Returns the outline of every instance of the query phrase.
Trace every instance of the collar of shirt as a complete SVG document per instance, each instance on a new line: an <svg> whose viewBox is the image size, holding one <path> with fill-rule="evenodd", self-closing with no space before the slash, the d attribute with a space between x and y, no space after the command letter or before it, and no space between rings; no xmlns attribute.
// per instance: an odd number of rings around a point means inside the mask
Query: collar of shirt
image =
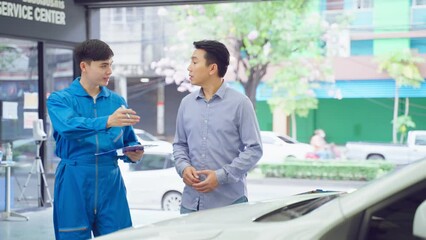
<svg viewBox="0 0 426 240"><path fill-rule="evenodd" d="M224 97L226 90L226 89L228 86L228 84L223 81L220 87L216 92L212 98L213 100L215 97L216 96L222 98ZM205 99L205 96L203 91L201 87L197 96L196 94L196 99Z"/></svg>

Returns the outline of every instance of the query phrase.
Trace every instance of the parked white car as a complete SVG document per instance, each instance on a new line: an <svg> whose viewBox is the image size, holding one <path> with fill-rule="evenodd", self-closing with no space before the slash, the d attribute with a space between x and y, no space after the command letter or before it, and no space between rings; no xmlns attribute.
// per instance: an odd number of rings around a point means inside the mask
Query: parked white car
<svg viewBox="0 0 426 240"><path fill-rule="evenodd" d="M332 192L324 192L296 195L276 200L240 204L192 213L176 218L136 228L130 228L98 238L105 240L124 239L128 240L137 239L183 239L188 240L211 239L227 240L232 239L270 240L307 239L343 239L347 240L364 239L415 239L415 236L426 239L426 159L396 169L391 173L369 183L350 193Z"/></svg>
<svg viewBox="0 0 426 240"><path fill-rule="evenodd" d="M261 137L263 145L263 155L257 164L270 164L281 163L288 158L305 159L308 153L312 153L314 149L311 145L304 143L299 142L295 140L288 136L283 135L279 135L271 131L261 131Z"/></svg>
<svg viewBox="0 0 426 240"><path fill-rule="evenodd" d="M144 146L146 146L146 149L149 149L149 151L162 152L172 152L172 143L165 141L159 139L150 133L142 129L136 129L135 127L134 131L139 142ZM117 150L117 155L121 156L123 154L121 149Z"/></svg>
<svg viewBox="0 0 426 240"><path fill-rule="evenodd" d="M395 164L406 164L419 159L426 157L426 130L414 130L408 132L406 144L379 143L369 142L348 142L346 145L346 150L345 154L348 159L363 160L361 159L372 160L385 160Z"/></svg>
<svg viewBox="0 0 426 240"><path fill-rule="evenodd" d="M172 143L165 141L159 139L150 133L142 129L139 129L135 128L134 131L139 140L142 145L152 145L156 147L154 148L162 148L166 149L172 146Z"/></svg>
<svg viewBox="0 0 426 240"><path fill-rule="evenodd" d="M125 163L121 161L119 164L126 187L127 191L127 197L131 208L140 208L161 209L167 211L176 211L180 210L181 198L184 185L183 181L174 168L174 162L172 154L172 146L152 147L146 147L142 160L137 163Z"/></svg>

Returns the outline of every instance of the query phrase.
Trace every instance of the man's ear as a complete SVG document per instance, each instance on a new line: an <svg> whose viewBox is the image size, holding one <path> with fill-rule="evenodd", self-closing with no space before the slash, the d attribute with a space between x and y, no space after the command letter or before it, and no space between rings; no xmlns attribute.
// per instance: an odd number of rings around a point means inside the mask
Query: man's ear
<svg viewBox="0 0 426 240"><path fill-rule="evenodd" d="M80 66L81 72L85 72L87 67L87 63L85 61L81 61L80 64Z"/></svg>
<svg viewBox="0 0 426 240"><path fill-rule="evenodd" d="M212 75L216 74L218 72L218 68L217 64L214 63L210 65L209 68L209 74Z"/></svg>

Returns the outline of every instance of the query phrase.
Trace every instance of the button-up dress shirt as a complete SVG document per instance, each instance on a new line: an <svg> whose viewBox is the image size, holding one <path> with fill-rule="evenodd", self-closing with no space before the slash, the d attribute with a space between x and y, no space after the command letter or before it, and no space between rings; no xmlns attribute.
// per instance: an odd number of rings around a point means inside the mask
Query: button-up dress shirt
<svg viewBox="0 0 426 240"><path fill-rule="evenodd" d="M185 186L182 199L182 206L194 210L201 210L229 205L243 196L247 196L246 179L247 172L253 168L262 155L262 147L258 123L253 106L248 97L223 83L213 97L207 101L202 90L190 93L182 101L177 115L176 132L173 147L176 169L181 178L185 167L192 166L198 170L215 170L219 184L215 190L207 193L201 193L189 186ZM199 176L202 181L204 176Z"/></svg>

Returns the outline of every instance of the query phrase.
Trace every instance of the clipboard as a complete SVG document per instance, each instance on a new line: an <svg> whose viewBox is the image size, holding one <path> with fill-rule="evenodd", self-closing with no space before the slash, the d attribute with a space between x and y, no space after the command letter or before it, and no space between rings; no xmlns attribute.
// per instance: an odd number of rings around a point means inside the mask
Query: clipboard
<svg viewBox="0 0 426 240"><path fill-rule="evenodd" d="M153 147L158 145L134 145L132 146L128 146L120 148L107 151L93 154L96 156L98 156L103 155L118 151L118 150L122 150L123 153L130 152L130 151L143 150L147 147Z"/></svg>

